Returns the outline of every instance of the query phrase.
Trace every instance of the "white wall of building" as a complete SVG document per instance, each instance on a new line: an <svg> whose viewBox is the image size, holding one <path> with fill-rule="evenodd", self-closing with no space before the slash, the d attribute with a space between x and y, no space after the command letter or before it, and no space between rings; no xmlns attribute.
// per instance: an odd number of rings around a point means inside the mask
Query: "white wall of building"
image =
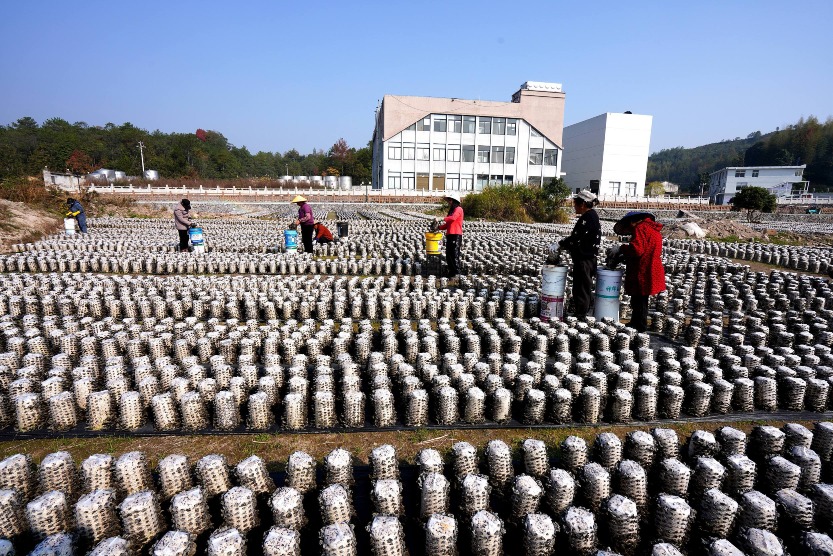
<svg viewBox="0 0 833 556"><path fill-rule="evenodd" d="M383 142L378 139L374 145L374 160L382 160L381 167L375 164L379 184L385 189L413 189L479 191L486 185L519 182L541 184L561 174L561 149L542 136L523 119L474 116L463 114L431 114ZM459 132L451 123L451 116L462 118ZM470 133L466 126L474 123L474 132ZM473 160L466 160L468 153L473 153ZM541 163L533 163L539 157Z"/></svg>
<svg viewBox="0 0 833 556"><path fill-rule="evenodd" d="M805 165L794 166L727 167L710 174L709 197L714 204L728 204L737 192L744 187L761 187L772 190L775 194L781 196L788 193L796 186L791 184L802 184Z"/></svg>
<svg viewBox="0 0 833 556"><path fill-rule="evenodd" d="M590 189L602 195L643 195L646 178L652 122L652 115L606 113L564 128L564 159L562 165L566 182L571 190Z"/></svg>

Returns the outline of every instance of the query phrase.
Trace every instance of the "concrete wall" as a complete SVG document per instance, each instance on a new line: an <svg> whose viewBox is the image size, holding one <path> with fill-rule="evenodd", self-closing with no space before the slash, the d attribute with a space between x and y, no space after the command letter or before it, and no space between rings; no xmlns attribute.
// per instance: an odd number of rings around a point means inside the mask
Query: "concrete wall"
<svg viewBox="0 0 833 556"><path fill-rule="evenodd" d="M590 189L592 181L598 180L599 186L597 193L604 195L643 195L646 176L652 123L652 115L606 113L564 128L564 160L562 166L568 186L574 191L581 189Z"/></svg>
<svg viewBox="0 0 833 556"><path fill-rule="evenodd" d="M76 193L80 191L80 187L84 184L85 180L83 177L76 176L69 174L52 173L47 169L43 169L43 176L45 187L56 187L62 190L72 193Z"/></svg>

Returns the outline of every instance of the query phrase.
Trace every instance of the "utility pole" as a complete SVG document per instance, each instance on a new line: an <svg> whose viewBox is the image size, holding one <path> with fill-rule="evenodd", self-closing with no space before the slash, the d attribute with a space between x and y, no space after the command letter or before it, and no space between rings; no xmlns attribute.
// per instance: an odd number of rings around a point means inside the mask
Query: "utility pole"
<svg viewBox="0 0 833 556"><path fill-rule="evenodd" d="M145 168L143 153L144 145L142 141L139 141L138 146L140 150L141 163L143 176L144 178Z"/></svg>
<svg viewBox="0 0 833 556"><path fill-rule="evenodd" d="M288 172L288 164L286 164L286 173L287 177L289 175Z"/></svg>

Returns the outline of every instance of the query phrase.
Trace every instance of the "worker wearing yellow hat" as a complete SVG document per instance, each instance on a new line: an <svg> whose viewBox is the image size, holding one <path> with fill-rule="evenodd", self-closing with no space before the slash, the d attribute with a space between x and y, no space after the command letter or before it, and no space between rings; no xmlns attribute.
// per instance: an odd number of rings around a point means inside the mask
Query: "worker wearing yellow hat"
<svg viewBox="0 0 833 556"><path fill-rule="evenodd" d="M313 248L314 225L315 221L313 211L306 198L300 195L296 195L291 202L298 205L299 209L297 218L293 223L295 226L300 225L301 229L302 242L304 247L304 252L312 254Z"/></svg>

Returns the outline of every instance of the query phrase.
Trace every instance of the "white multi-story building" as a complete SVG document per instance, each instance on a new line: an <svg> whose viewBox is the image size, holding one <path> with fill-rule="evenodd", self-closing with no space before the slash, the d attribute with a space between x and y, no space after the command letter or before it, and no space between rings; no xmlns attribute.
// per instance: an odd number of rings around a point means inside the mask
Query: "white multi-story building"
<svg viewBox="0 0 833 556"><path fill-rule="evenodd" d="M717 204L728 204L737 192L745 187L761 187L769 190L778 197L784 197L806 193L808 184L803 178L803 172L807 165L797 166L763 166L741 167L727 167L710 174L709 191L710 202Z"/></svg>
<svg viewBox="0 0 833 556"><path fill-rule="evenodd" d="M644 194L651 135L652 116L627 113L606 113L564 128L564 156L562 166L567 184L573 192L586 188L599 195L640 196Z"/></svg>
<svg viewBox="0 0 833 556"><path fill-rule="evenodd" d="M377 189L396 189L476 191L487 185L521 182L538 185L561 175L561 148L565 96L559 83L525 82L513 96L511 102L505 102L410 96L385 95L377 111L373 142L373 159L372 188Z"/></svg>

